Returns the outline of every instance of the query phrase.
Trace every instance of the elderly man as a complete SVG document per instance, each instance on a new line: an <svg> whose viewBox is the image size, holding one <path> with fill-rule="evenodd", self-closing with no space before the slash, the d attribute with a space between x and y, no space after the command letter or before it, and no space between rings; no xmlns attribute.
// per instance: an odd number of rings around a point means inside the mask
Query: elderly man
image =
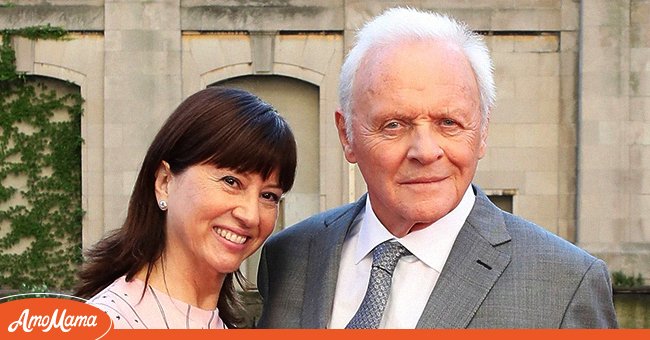
<svg viewBox="0 0 650 340"><path fill-rule="evenodd" d="M449 16L409 9L397 8L385 12L363 27L342 68L340 90L341 109L334 114L346 160L357 164L367 184L368 192L358 202L316 215L270 238L263 249L257 284L264 301L263 312L257 326L265 328L608 328L617 326L608 271L603 262L568 242L523 219L501 211L472 182L479 160L485 155L489 116L495 97L491 58L482 38Z"/></svg>

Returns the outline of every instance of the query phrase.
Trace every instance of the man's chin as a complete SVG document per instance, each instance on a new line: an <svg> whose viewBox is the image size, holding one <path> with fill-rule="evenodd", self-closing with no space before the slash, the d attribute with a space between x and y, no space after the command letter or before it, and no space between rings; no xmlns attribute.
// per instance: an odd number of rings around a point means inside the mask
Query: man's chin
<svg viewBox="0 0 650 340"><path fill-rule="evenodd" d="M423 205L409 215L413 225L412 230L418 230L428 226L434 223L448 214L454 207L446 207L443 209L441 209L440 204L431 204L427 205Z"/></svg>
<svg viewBox="0 0 650 340"><path fill-rule="evenodd" d="M427 228L429 226L435 222L420 222L422 223L417 223L413 225L409 231L409 233Z"/></svg>

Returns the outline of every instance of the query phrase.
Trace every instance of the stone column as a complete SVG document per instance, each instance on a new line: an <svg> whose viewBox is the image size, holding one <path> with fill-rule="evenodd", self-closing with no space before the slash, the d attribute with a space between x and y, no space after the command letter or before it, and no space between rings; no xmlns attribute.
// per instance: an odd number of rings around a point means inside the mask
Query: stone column
<svg viewBox="0 0 650 340"><path fill-rule="evenodd" d="M180 0L157 0L153 1L135 0L105 0L105 72L104 85L105 89L104 106L105 181L104 186L105 199L104 206L104 229L109 230L120 226L125 218L128 202L141 162L152 139L164 120L181 101L181 53Z"/></svg>
<svg viewBox="0 0 650 340"><path fill-rule="evenodd" d="M581 2L580 73L581 77L578 92L580 104L579 108L578 159L577 241L580 246L606 260L611 270L622 270L628 274L642 273L646 277L650 276L650 254L648 243L650 239L649 213L650 196L649 173L646 169L650 163L650 133L648 129L648 89L649 69L648 57L647 20L632 7L648 7L648 1L619 1L591 0Z"/></svg>
<svg viewBox="0 0 650 340"><path fill-rule="evenodd" d="M641 273L645 279L645 284L650 286L650 22L648 18L650 14L650 1L646 0L631 1L630 12L629 76L630 96L629 100L630 110L630 128L628 134L628 141L630 145L630 157L631 201L630 205L629 242L625 246L624 253L627 258L623 259L622 268L635 268L635 270L627 270L628 274L635 272ZM633 256L627 256L627 252L631 252Z"/></svg>

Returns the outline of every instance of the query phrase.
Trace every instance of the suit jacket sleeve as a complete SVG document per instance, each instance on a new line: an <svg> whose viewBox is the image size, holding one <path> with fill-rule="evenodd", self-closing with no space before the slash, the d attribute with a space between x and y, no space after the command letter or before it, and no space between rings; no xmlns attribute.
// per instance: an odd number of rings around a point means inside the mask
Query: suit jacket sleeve
<svg viewBox="0 0 650 340"><path fill-rule="evenodd" d="M561 328L617 328L618 324L616 318L612 295L612 289L609 274L605 264L602 260L596 259L592 264L585 274L575 292L568 306L561 324Z"/></svg>
<svg viewBox="0 0 650 340"><path fill-rule="evenodd" d="M257 280L257 285L258 291L264 301L268 295L268 268L266 256L266 250L263 246L262 249L260 259L258 267Z"/></svg>

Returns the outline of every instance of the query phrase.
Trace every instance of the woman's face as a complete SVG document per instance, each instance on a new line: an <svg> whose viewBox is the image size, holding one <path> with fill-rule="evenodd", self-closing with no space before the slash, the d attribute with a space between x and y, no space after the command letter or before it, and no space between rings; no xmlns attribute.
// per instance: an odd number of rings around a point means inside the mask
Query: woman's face
<svg viewBox="0 0 650 340"><path fill-rule="evenodd" d="M230 273L236 271L244 260L256 251L273 231L277 216L279 200L283 192L279 185L276 171L266 181L258 173L242 173L226 168L218 168L212 165L194 165L179 174L172 174L167 164L163 163L158 171L156 178L156 192L158 200L165 199L168 204L166 224L167 240L165 251L165 261L177 268L183 268L189 272L204 276L212 273L217 275Z"/></svg>

